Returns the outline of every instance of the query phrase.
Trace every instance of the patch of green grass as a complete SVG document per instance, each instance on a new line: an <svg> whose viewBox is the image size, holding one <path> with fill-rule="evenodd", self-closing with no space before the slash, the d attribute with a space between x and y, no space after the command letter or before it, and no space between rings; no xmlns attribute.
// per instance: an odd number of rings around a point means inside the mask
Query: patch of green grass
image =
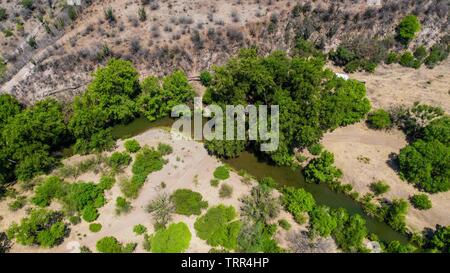
<svg viewBox="0 0 450 273"><path fill-rule="evenodd" d="M410 199L411 203L416 209L423 210L427 210L432 208L432 203L428 196L429 195L423 194L415 194L417 195L413 195Z"/></svg>
<svg viewBox="0 0 450 273"><path fill-rule="evenodd" d="M89 225L89 229L90 231L95 233L99 232L102 228L102 225L99 223L93 223Z"/></svg>
<svg viewBox="0 0 450 273"><path fill-rule="evenodd" d="M225 180L229 178L230 176L228 168L225 166L220 166L216 168L213 174L215 178L221 180Z"/></svg>
<svg viewBox="0 0 450 273"><path fill-rule="evenodd" d="M202 210L203 209L208 207L208 202L203 200L203 198L201 194L188 189L178 189L172 194L171 199L175 206L175 212L179 214L190 216L191 215L200 215Z"/></svg>

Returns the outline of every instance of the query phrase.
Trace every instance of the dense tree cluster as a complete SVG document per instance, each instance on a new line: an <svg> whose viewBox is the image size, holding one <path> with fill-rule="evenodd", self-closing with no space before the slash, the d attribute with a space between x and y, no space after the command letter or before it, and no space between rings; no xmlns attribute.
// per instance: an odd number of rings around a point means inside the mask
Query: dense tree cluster
<svg viewBox="0 0 450 273"><path fill-rule="evenodd" d="M150 236L150 243L151 251L155 253L182 253L188 249L192 235L187 225L182 222L170 224L167 228L160 229Z"/></svg>
<svg viewBox="0 0 450 273"><path fill-rule="evenodd" d="M279 146L277 150L268 153L269 157L279 165L288 165L292 163L294 147L307 147L317 142L321 137L324 131L356 122L363 118L370 109L370 104L366 97L364 84L351 80L346 80L339 78L331 71L324 68L324 61L320 58L303 58L299 57L289 58L282 52L275 52L266 57L259 57L254 49L241 50L239 57L231 59L225 66L215 68L211 83L206 92L203 100L207 103L215 103L219 105L244 105L251 104L280 105L280 127ZM235 142L225 140L205 143L208 150L220 156L234 157L247 146L258 147L263 141L244 141L236 148Z"/></svg>
<svg viewBox="0 0 450 273"><path fill-rule="evenodd" d="M203 209L208 208L208 202L203 200L203 198L201 194L188 189L178 189L171 195L171 199L175 206L175 212L179 214L190 216L191 215L200 215Z"/></svg>

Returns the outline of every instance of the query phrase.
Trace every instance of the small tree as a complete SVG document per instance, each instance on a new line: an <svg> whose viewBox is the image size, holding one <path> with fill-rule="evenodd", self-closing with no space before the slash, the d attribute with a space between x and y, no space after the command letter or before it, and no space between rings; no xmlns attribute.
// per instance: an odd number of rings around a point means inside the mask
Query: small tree
<svg viewBox="0 0 450 273"><path fill-rule="evenodd" d="M416 209L423 210L427 210L432 208L432 204L430 199L429 198L426 194L415 194L417 195L413 195L410 199L411 203Z"/></svg>
<svg viewBox="0 0 450 273"><path fill-rule="evenodd" d="M416 33L420 31L421 26L419 21L417 17L413 15L409 15L405 17L404 17L400 23L398 27L398 37L401 42L406 45L407 44L415 37Z"/></svg>
<svg viewBox="0 0 450 273"><path fill-rule="evenodd" d="M392 121L390 116L388 112L382 109L378 109L369 114L367 120L368 125L372 128L377 129L386 129L391 127L392 125Z"/></svg>

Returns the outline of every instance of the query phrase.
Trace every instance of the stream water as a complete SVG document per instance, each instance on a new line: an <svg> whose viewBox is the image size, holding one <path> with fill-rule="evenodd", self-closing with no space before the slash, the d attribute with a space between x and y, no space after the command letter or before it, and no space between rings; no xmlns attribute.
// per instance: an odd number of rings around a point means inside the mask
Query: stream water
<svg viewBox="0 0 450 273"><path fill-rule="evenodd" d="M272 165L264 161L260 160L254 155L248 152L243 152L239 157L223 161L237 170L242 169L257 178L268 176L272 177L278 182L280 186L287 186L302 187L313 195L318 204L328 206L332 208L344 208L350 213L357 213L364 217L368 230L378 235L381 240L386 241L398 240L402 243L408 243L407 236L395 231L385 223L377 220L365 214L361 206L347 195L331 191L325 184L312 184L306 183L300 170L294 170L288 167L283 167ZM174 120L168 117L152 122L143 117L141 117L126 125L118 125L113 128L113 136L116 138L125 138L134 136L144 132L150 128L165 127L170 127Z"/></svg>

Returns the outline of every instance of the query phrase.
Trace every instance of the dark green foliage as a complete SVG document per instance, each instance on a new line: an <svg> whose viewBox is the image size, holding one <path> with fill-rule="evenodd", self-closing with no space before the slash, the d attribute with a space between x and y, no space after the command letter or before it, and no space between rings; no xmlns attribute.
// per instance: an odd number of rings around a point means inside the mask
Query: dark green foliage
<svg viewBox="0 0 450 273"><path fill-rule="evenodd" d="M414 184L428 192L433 193L446 191L450 189L450 147L437 140L426 142L422 140L419 140L402 149L398 157L400 170L401 175L408 181Z"/></svg>
<svg viewBox="0 0 450 273"><path fill-rule="evenodd" d="M376 129L386 129L391 127L392 125L392 121L388 112L383 109L379 109L372 112L368 115L367 122L370 127Z"/></svg>
<svg viewBox="0 0 450 273"><path fill-rule="evenodd" d="M220 182L220 180L216 179L212 179L210 182L211 186L215 187L219 187L218 186Z"/></svg>
<svg viewBox="0 0 450 273"><path fill-rule="evenodd" d="M309 213L310 217L310 234L312 237L319 236L326 237L331 235L333 231L337 228L337 222L336 218L332 215L329 207L321 206L317 206Z"/></svg>
<svg viewBox="0 0 450 273"><path fill-rule="evenodd" d="M315 144L314 144L309 147L308 146L308 150L312 155L319 156L323 149L323 146L321 144L317 143Z"/></svg>
<svg viewBox="0 0 450 273"><path fill-rule="evenodd" d="M129 139L131 140L127 140L124 144L126 150L130 153L134 153L138 152L141 148L141 147L138 141L133 139Z"/></svg>
<svg viewBox="0 0 450 273"><path fill-rule="evenodd" d="M232 186L231 186L227 184L222 184L219 190L219 197L222 198L230 198L232 196L233 190Z"/></svg>
<svg viewBox="0 0 450 273"><path fill-rule="evenodd" d="M129 253L133 252L136 246L136 244L132 244L132 243L125 245L125 246L121 243L114 237L110 236L106 237L104 237L97 242L96 245L97 250L102 253Z"/></svg>
<svg viewBox="0 0 450 273"><path fill-rule="evenodd" d="M316 47L313 42L300 38L298 39L294 49L294 54L301 57L316 57L325 58L324 54L318 49Z"/></svg>
<svg viewBox="0 0 450 273"><path fill-rule="evenodd" d="M111 59L106 66L98 69L94 72L92 81L89 85L86 92L80 97L76 97L73 107L74 112L69 123L69 128L77 140L74 148L77 152L86 153L95 150L100 151L111 148L113 142L110 131L106 129L109 126L118 123L130 122L136 115L138 110L134 100L140 92L138 73L131 63L127 61L115 59Z"/></svg>
<svg viewBox="0 0 450 273"><path fill-rule="evenodd" d="M305 191L303 188L299 188L287 187L288 188L283 188L282 192L283 194L281 198L282 204L287 211L292 214L297 222L303 222L304 214L308 212L312 211L315 206L315 200L311 193Z"/></svg>
<svg viewBox="0 0 450 273"><path fill-rule="evenodd" d="M86 205L81 212L82 213L82 217L85 221L90 222L91 222L95 221L98 217L99 215L97 210L94 206L90 205Z"/></svg>
<svg viewBox="0 0 450 273"><path fill-rule="evenodd" d="M416 209L423 210L427 210L432 208L432 204L430 199L429 199L428 195L424 194L416 194L411 197L410 200L412 204Z"/></svg>
<svg viewBox="0 0 450 273"><path fill-rule="evenodd" d="M225 166L220 166L216 168L213 174L215 178L220 180L224 180L228 179L230 175L229 176L229 171L227 167Z"/></svg>
<svg viewBox="0 0 450 273"><path fill-rule="evenodd" d="M409 244L404 245L399 242L395 240L388 243L385 249L385 252L390 253L409 253L413 252L414 248Z"/></svg>
<svg viewBox="0 0 450 273"><path fill-rule="evenodd" d="M376 195L380 195L385 193L389 191L390 190L390 186L383 181L377 181L379 182L374 182L370 184L370 188Z"/></svg>
<svg viewBox="0 0 450 273"><path fill-rule="evenodd" d="M242 204L240 208L241 212L241 216L256 223L256 222L267 223L278 215L281 209L279 199L272 196L272 189L264 185L259 185L252 188L250 195L245 196L241 200Z"/></svg>
<svg viewBox="0 0 450 273"><path fill-rule="evenodd" d="M147 229L144 225L140 224L136 225L133 228L133 232L138 235L140 235L144 234L147 230Z"/></svg>
<svg viewBox="0 0 450 273"><path fill-rule="evenodd" d="M48 178L41 184L36 188L35 195L32 199L32 203L36 205L41 207L45 207L49 205L53 199L59 199L63 197L65 192L65 186L61 180L57 177L52 176Z"/></svg>
<svg viewBox="0 0 450 273"><path fill-rule="evenodd" d="M278 245L276 240L272 238L275 233L277 228L275 224L270 225L259 222L254 223L247 223L243 225L240 231L237 242L238 242L237 251L244 253L279 253L283 251Z"/></svg>
<svg viewBox="0 0 450 273"><path fill-rule="evenodd" d="M132 159L130 155L127 153L126 152L122 153L118 152L115 152L107 159L107 163L114 171L118 171L124 168L129 165Z"/></svg>
<svg viewBox="0 0 450 273"><path fill-rule="evenodd" d="M283 228L285 230L290 230L291 226L291 225L288 221L284 219L280 219L278 222L279 226Z"/></svg>
<svg viewBox="0 0 450 273"><path fill-rule="evenodd" d="M414 52L413 54L416 59L421 62L423 62L426 57L427 57L428 53L426 49L422 44L421 46L417 47Z"/></svg>
<svg viewBox="0 0 450 273"><path fill-rule="evenodd" d="M48 211L44 209L38 209L31 211L29 217L22 219L20 224L13 223L7 231L8 238L12 240L15 238L18 243L24 245L38 245L42 247L52 247L62 242L63 238L68 230L66 226L62 221L62 214L52 211Z"/></svg>
<svg viewBox="0 0 450 273"><path fill-rule="evenodd" d="M401 55L399 60L399 64L406 67L415 68L419 68L421 63L419 62L421 61L416 60L411 52L407 51L408 52L405 52Z"/></svg>
<svg viewBox="0 0 450 273"><path fill-rule="evenodd" d="M387 64L391 64L400 62L399 61L399 55L395 52L390 52L387 56L385 62Z"/></svg>
<svg viewBox="0 0 450 273"><path fill-rule="evenodd" d="M189 246L191 238L191 233L187 225L182 222L172 224L167 228L161 229L154 233L151 239L151 248L152 252L157 253L183 253Z"/></svg>
<svg viewBox="0 0 450 273"><path fill-rule="evenodd" d="M403 18L398 27L398 38L403 44L407 44L412 40L413 40L417 32L419 32L421 27L419 21L417 17L413 15L408 15Z"/></svg>
<svg viewBox="0 0 450 273"><path fill-rule="evenodd" d="M163 143L159 143L157 147L157 151L163 156L170 154L173 152L173 148L168 144Z"/></svg>
<svg viewBox="0 0 450 273"><path fill-rule="evenodd" d="M46 99L37 103L33 106L19 113L17 112L19 108L17 103L9 97L2 96L0 107L0 118L6 122L0 129L1 136L0 147L1 152L0 159L1 164L0 171L0 180L11 180L15 178L22 180L28 181L36 175L49 171L57 162L56 158L51 156L51 152L61 145L66 135L66 128L60 104L52 99ZM12 116L6 119L7 114Z"/></svg>
<svg viewBox="0 0 450 273"><path fill-rule="evenodd" d="M0 8L0 21L3 21L7 19L8 17L8 13L7 15L6 9L2 8Z"/></svg>
<svg viewBox="0 0 450 273"><path fill-rule="evenodd" d="M344 209L341 208L333 211L333 215L336 220L337 224L337 228L333 232L333 237L339 247L345 251L350 252L355 252L361 249L364 238L369 234L365 225L365 221L360 215L356 214L350 216Z"/></svg>
<svg viewBox="0 0 450 273"><path fill-rule="evenodd" d="M277 165L291 165L293 160L293 149L297 147L304 148L318 142L322 134L326 130L353 123L360 120L370 109L370 103L365 97L365 88L363 84L356 81L337 78L332 71L324 69L324 61L319 58L304 59L299 57L289 58L285 53L277 51L266 57L259 57L254 49L241 50L239 57L231 59L225 66L215 68L212 82L206 92L204 99L205 103L215 103L222 106L229 104L251 104L280 105L280 133L278 150L266 153ZM223 157L235 157L247 147L251 145L257 150L264 141L228 140L216 141L205 141L205 146L210 152Z"/></svg>
<svg viewBox="0 0 450 273"><path fill-rule="evenodd" d="M404 200L400 199L398 200L394 200L390 205L386 211L385 220L393 229L397 231L402 232L406 231L406 224L405 219L408 209L408 203Z"/></svg>
<svg viewBox="0 0 450 273"><path fill-rule="evenodd" d="M76 10L74 6L68 6L67 9L67 13L69 18L73 21L75 21L78 15Z"/></svg>
<svg viewBox="0 0 450 273"><path fill-rule="evenodd" d="M192 101L195 93L193 88L189 83L188 79L184 72L178 70L162 79L162 85L156 77L146 77L141 84L142 93L139 97L137 103L142 114L151 121L161 118L168 115L174 106Z"/></svg>
<svg viewBox="0 0 450 273"><path fill-rule="evenodd" d="M110 190L112 188L116 181L114 177L110 176L107 176L103 175L100 179L100 181L98 185L99 188L104 191L106 190Z"/></svg>
<svg viewBox="0 0 450 273"><path fill-rule="evenodd" d="M9 203L8 202L8 207L12 212L16 211L22 208L26 205L27 200L25 196L17 196L15 200Z"/></svg>
<svg viewBox="0 0 450 273"><path fill-rule="evenodd" d="M102 225L99 223L93 223L89 225L89 229L90 231L95 233L99 232L102 228Z"/></svg>
<svg viewBox="0 0 450 273"><path fill-rule="evenodd" d="M126 197L132 198L136 198L148 175L151 173L162 169L162 168L165 163L160 153L156 150L145 147L140 150L136 157L132 167L132 171L133 175L130 181L127 181L122 184L122 191Z"/></svg>
<svg viewBox="0 0 450 273"><path fill-rule="evenodd" d="M81 218L79 216L75 215L69 217L69 222L74 225L76 225L80 223L81 223Z"/></svg>
<svg viewBox="0 0 450 273"><path fill-rule="evenodd" d="M104 10L105 19L110 23L114 23L116 20L113 9L111 8L113 7L108 7L108 8Z"/></svg>
<svg viewBox="0 0 450 273"><path fill-rule="evenodd" d="M67 189L67 193L64 197L64 202L67 208L72 211L81 211L88 206L92 208L97 208L102 207L105 203L105 198L103 192L103 190L96 185L92 183L79 182L77 183L73 183L68 185Z"/></svg>
<svg viewBox="0 0 450 273"><path fill-rule="evenodd" d="M278 184L272 177L263 177L257 181L262 186L264 187L275 188L279 185Z"/></svg>
<svg viewBox="0 0 450 273"><path fill-rule="evenodd" d="M11 240L10 240L5 232L0 232L0 254L4 253L8 253L10 251L12 244Z"/></svg>
<svg viewBox="0 0 450 273"><path fill-rule="evenodd" d="M450 226L445 227L443 226L438 226L431 239L430 242L431 247L435 249L444 253L449 253L450 251Z"/></svg>
<svg viewBox="0 0 450 273"><path fill-rule="evenodd" d="M116 200L116 214L120 215L121 214L125 214L129 212L132 208L131 203L124 198L122 197L117 197Z"/></svg>
<svg viewBox="0 0 450 273"><path fill-rule="evenodd" d="M202 84L206 87L208 87L210 84L212 80L212 76L210 72L206 70L203 70L200 74L200 80Z"/></svg>
<svg viewBox="0 0 450 273"><path fill-rule="evenodd" d="M208 202L203 200L201 194L197 192L192 191L188 189L178 189L171 195L171 199L174 204L176 209L175 212L179 214L190 216L191 215L200 215L203 209L208 208Z"/></svg>
<svg viewBox="0 0 450 273"><path fill-rule="evenodd" d="M20 0L20 5L25 8L27 9L31 9L35 8L33 6L33 0Z"/></svg>
<svg viewBox="0 0 450 273"><path fill-rule="evenodd" d="M152 214L154 221L154 225L156 231L161 228L165 228L170 221L172 217L172 215L175 211L175 207L170 198L167 194L160 194L154 199L149 203L146 209L147 212Z"/></svg>
<svg viewBox="0 0 450 273"><path fill-rule="evenodd" d="M338 169L334 166L334 155L328 151L324 151L319 157L312 160L310 162L303 170L305 178L308 183L325 183L330 184L338 180L342 175L342 171Z"/></svg>
<svg viewBox="0 0 450 273"><path fill-rule="evenodd" d="M438 64L440 63L448 57L450 52L450 47L449 43L441 42L436 44L431 47L430 52L428 56L424 61L427 67L429 68L433 68Z"/></svg>
<svg viewBox="0 0 450 273"><path fill-rule="evenodd" d="M241 226L241 222L235 219L237 216L235 209L231 206L218 205L218 206L210 208L205 214L197 219L194 225L198 237L207 241L208 244L212 246L222 246L228 249L235 249L237 245L237 239Z"/></svg>
<svg viewBox="0 0 450 273"><path fill-rule="evenodd" d="M444 116L444 117L436 119L430 122L423 130L423 139L426 141L438 140L440 142L445 145L450 146L450 117L448 116Z"/></svg>

